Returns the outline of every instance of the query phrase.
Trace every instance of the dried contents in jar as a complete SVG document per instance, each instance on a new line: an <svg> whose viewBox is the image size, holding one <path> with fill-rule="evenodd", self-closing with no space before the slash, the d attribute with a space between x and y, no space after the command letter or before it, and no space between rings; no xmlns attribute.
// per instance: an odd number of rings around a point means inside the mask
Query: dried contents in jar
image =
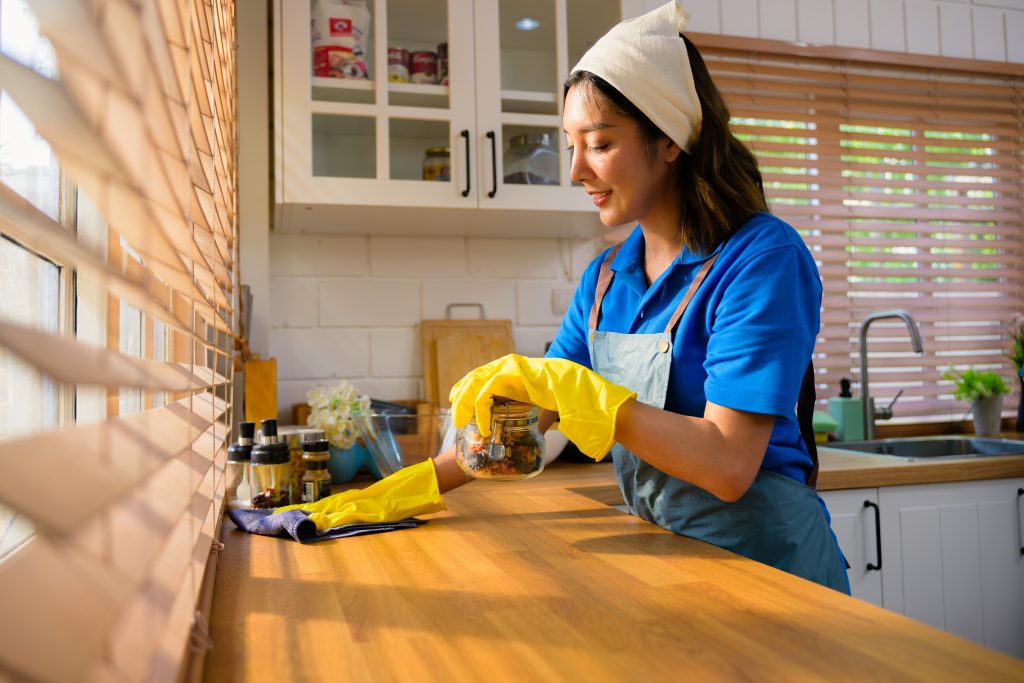
<svg viewBox="0 0 1024 683"><path fill-rule="evenodd" d="M544 440L537 427L538 408L529 404L516 402L495 403L492 409L492 434L486 438L480 433L475 422L471 421L459 433L455 459L463 471L476 478L503 479L522 479L537 475L543 468Z"/></svg>

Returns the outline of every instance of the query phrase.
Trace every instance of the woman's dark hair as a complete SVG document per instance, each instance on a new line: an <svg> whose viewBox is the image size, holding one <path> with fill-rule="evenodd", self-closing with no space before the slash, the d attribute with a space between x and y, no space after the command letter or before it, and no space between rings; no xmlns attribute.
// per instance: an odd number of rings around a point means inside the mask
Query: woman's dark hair
<svg viewBox="0 0 1024 683"><path fill-rule="evenodd" d="M680 230L683 245L695 253L706 254L726 240L755 213L768 210L761 176L755 156L729 129L730 113L698 50L688 39L681 35L685 44L702 114L701 129L689 152L680 154L677 164L678 184L681 200ZM666 136L644 113L605 80L589 72L581 71L571 74L564 87L563 98L572 87L586 84L602 94L613 109L637 123L642 137L649 147Z"/></svg>

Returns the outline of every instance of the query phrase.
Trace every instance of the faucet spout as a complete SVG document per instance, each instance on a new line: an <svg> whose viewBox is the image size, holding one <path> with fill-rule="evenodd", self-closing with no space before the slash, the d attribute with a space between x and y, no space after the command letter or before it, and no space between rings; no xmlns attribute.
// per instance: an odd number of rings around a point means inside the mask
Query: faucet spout
<svg viewBox="0 0 1024 683"><path fill-rule="evenodd" d="M904 322L908 330L913 350L917 353L923 353L923 347L919 331L916 323L907 311L900 309L893 309L874 312L868 315L861 324L859 336L860 376L863 410L865 440L870 440L875 438L875 414L873 402L869 397L867 337L868 329L871 323L878 319L898 318Z"/></svg>

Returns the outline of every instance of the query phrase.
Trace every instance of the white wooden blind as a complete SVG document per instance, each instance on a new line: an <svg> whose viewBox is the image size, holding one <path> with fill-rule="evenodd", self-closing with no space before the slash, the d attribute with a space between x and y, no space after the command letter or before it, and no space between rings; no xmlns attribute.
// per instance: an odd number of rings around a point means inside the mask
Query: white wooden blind
<svg viewBox="0 0 1024 683"><path fill-rule="evenodd" d="M824 285L822 325L815 351L819 400L838 395L839 378L850 377L858 389L860 322L874 310L905 308L919 323L925 354L913 354L905 326L899 321L873 322L868 341L871 393L882 404L904 390L894 409L898 419L909 422L961 418L965 405L952 399L950 384L939 377L946 367L992 368L1018 386L1008 359L1010 326L1024 310L1024 196L1021 164L1024 157L1023 81L1018 77L793 56L703 47L702 54L731 109L734 129L758 155L772 211L799 229L815 256ZM1008 411L1017 402L1012 398L1004 404Z"/></svg>
<svg viewBox="0 0 1024 683"><path fill-rule="evenodd" d="M100 253L0 183L0 232L30 248L43 251L106 289L109 343L104 347L0 320L0 346L65 386L104 386L112 397L105 422L65 425L53 431L0 441L0 503L33 521L36 535L0 561L0 603L6 628L0 642L0 676L39 681L178 681L190 644L195 647L196 606L219 529L226 444L232 419L231 379L237 272L234 0L28 0L56 54L59 77L52 80L0 54L0 85L49 143L77 187L102 214L109 227L108 250ZM158 323L170 331L168 360L121 353L115 325L120 303L130 304L149 326ZM148 392L141 413L118 416L117 392L127 389ZM151 400L155 391L167 400Z"/></svg>

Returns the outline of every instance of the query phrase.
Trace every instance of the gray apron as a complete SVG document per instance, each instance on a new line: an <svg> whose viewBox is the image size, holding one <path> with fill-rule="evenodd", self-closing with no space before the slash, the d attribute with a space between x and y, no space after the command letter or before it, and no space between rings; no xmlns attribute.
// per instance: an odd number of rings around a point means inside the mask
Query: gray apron
<svg viewBox="0 0 1024 683"><path fill-rule="evenodd" d="M845 563L817 495L813 488L783 475L760 469L750 489L737 502L727 503L699 487L659 471L617 443L612 450L618 480L629 512L671 531L703 541L845 593L850 592ZM601 302L615 273L609 267L618 248L611 250L602 265L590 318L588 344L592 368L607 380L636 391L640 402L659 408L664 408L672 355L672 331L718 256L714 254L702 265L662 334L626 334L597 330Z"/></svg>

